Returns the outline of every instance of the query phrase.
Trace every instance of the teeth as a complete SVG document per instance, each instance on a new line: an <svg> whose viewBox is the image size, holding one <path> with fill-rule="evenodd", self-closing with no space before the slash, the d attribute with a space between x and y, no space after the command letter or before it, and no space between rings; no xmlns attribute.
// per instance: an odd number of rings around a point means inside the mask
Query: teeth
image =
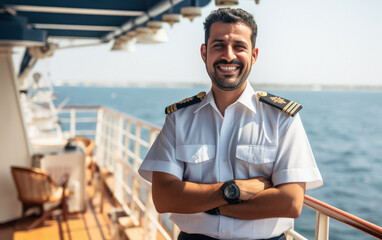
<svg viewBox="0 0 382 240"><path fill-rule="evenodd" d="M238 68L234 66L230 67L226 67L220 66L220 69L224 71L233 71L237 69Z"/></svg>

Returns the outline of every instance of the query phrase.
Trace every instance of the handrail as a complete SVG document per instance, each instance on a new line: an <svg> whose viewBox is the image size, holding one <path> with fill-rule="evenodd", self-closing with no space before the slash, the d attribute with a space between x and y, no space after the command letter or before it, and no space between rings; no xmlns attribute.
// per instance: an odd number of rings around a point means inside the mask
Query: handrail
<svg viewBox="0 0 382 240"><path fill-rule="evenodd" d="M159 127L151 123L144 120L138 118L129 114L123 112L119 110L113 109L115 108L101 106L101 108L105 109L106 110L110 113L126 118L128 118L133 122L138 122L143 126L149 128L153 128L160 129Z"/></svg>
<svg viewBox="0 0 382 240"><path fill-rule="evenodd" d="M304 205L322 213L333 219L337 220L350 226L374 237L382 240L382 228L365 220L362 219L344 211L327 204L305 194Z"/></svg>
<svg viewBox="0 0 382 240"><path fill-rule="evenodd" d="M66 105L61 109L67 109L65 110L72 109L84 109L86 110L88 109L95 110L93 109L97 110L101 107L103 106L99 105Z"/></svg>
<svg viewBox="0 0 382 240"><path fill-rule="evenodd" d="M84 129L78 130L77 127L77 123L96 123L97 120L98 110L101 106L65 106L59 111L58 115L60 122L60 123L69 125L69 131L66 130L64 133L73 138L75 136L81 135L90 136L95 136L95 129L90 130L88 129ZM93 116L78 116L77 113L82 114L90 114ZM69 117L65 117L68 113ZM96 114L95 116L93 115Z"/></svg>

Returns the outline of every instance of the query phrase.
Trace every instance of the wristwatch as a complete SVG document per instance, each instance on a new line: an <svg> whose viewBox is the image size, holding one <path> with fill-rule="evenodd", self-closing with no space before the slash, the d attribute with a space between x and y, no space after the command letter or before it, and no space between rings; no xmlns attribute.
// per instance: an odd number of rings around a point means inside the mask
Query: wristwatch
<svg viewBox="0 0 382 240"><path fill-rule="evenodd" d="M233 179L224 183L221 188L223 197L229 204L234 204L239 203L241 202L240 197L240 189Z"/></svg>

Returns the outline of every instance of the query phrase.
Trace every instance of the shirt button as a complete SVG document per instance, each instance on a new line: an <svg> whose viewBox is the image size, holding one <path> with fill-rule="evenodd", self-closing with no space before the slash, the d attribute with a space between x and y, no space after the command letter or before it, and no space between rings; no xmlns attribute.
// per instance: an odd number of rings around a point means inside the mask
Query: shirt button
<svg viewBox="0 0 382 240"><path fill-rule="evenodd" d="M256 155L254 158L253 156L253 160L256 161L257 159Z"/></svg>
<svg viewBox="0 0 382 240"><path fill-rule="evenodd" d="M194 161L196 161L200 158L199 157L198 155L194 155L193 158Z"/></svg>

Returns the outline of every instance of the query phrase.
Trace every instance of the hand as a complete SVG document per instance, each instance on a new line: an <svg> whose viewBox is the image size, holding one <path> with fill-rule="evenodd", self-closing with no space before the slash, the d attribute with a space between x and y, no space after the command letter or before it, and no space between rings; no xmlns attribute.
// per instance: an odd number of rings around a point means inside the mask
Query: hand
<svg viewBox="0 0 382 240"><path fill-rule="evenodd" d="M264 177L255 177L255 178L244 180L235 180L236 184L239 186L240 190L240 200L245 201L246 201L252 198L258 193L266 189L273 187L273 183L271 181Z"/></svg>

